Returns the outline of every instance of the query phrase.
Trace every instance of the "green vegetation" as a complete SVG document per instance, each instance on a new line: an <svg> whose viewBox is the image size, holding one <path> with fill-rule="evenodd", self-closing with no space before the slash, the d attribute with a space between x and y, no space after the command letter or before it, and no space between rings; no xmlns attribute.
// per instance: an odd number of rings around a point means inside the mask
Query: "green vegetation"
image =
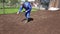
<svg viewBox="0 0 60 34"><path fill-rule="evenodd" d="M10 9L5 9L3 12L3 9L0 9L0 14L4 14L5 11L5 14L11 14L15 13L20 9L16 8L12 8ZM33 13L33 11L37 11L37 9L33 8L32 11ZM25 11L23 8L22 12Z"/></svg>

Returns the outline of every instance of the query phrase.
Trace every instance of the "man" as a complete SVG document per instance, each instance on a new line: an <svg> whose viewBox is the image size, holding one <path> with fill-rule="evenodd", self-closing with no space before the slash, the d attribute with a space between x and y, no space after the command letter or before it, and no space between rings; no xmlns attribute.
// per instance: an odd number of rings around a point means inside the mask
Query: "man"
<svg viewBox="0 0 60 34"><path fill-rule="evenodd" d="M32 9L31 3L29 2L24 2L20 7L19 11L16 13L19 14L22 10L24 7L25 11L26 22L28 22L30 18L30 13Z"/></svg>

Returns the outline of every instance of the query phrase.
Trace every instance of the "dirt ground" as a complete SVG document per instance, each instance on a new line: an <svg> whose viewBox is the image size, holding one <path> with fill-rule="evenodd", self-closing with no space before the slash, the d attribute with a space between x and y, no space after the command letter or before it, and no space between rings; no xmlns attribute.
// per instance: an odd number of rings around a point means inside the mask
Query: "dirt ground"
<svg viewBox="0 0 60 34"><path fill-rule="evenodd" d="M22 21L25 17L24 18L24 13L20 13L19 15L15 14L1 15L0 16L0 34L60 34L60 11L35 11L37 12L32 12L31 14L31 18L33 18L33 21L31 21L27 23L22 22Z"/></svg>

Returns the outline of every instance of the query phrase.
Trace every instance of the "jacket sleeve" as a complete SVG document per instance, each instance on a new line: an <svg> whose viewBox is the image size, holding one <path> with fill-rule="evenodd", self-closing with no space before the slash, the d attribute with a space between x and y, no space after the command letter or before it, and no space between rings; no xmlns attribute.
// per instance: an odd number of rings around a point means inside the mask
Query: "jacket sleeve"
<svg viewBox="0 0 60 34"><path fill-rule="evenodd" d="M25 12L31 11L32 7L33 6L29 5L29 9Z"/></svg>
<svg viewBox="0 0 60 34"><path fill-rule="evenodd" d="M23 8L22 4L19 9L19 12L21 12Z"/></svg>

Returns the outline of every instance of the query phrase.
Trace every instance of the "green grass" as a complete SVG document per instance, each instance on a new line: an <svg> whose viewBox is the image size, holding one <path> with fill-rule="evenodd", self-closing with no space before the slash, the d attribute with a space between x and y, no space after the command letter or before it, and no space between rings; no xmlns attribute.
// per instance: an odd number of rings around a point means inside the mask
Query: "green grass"
<svg viewBox="0 0 60 34"><path fill-rule="evenodd" d="M18 12L18 8L7 8L9 9L5 9L5 14L10 14ZM4 14L4 13L3 9L0 9L0 14ZM36 11L38 10L34 8L33 7L32 12ZM24 11L24 10L25 9L21 10Z"/></svg>
<svg viewBox="0 0 60 34"><path fill-rule="evenodd" d="M3 14L3 10L1 8L0 10L0 14Z"/></svg>
<svg viewBox="0 0 60 34"><path fill-rule="evenodd" d="M20 5L16 8L14 6L12 7L4 6L5 8L4 12L2 8L3 8L2 3L0 3L0 4L0 14L5 14L3 13L8 14L12 14L18 12ZM36 11L38 10L34 8L33 7L32 12ZM24 10L23 8L22 13Z"/></svg>

